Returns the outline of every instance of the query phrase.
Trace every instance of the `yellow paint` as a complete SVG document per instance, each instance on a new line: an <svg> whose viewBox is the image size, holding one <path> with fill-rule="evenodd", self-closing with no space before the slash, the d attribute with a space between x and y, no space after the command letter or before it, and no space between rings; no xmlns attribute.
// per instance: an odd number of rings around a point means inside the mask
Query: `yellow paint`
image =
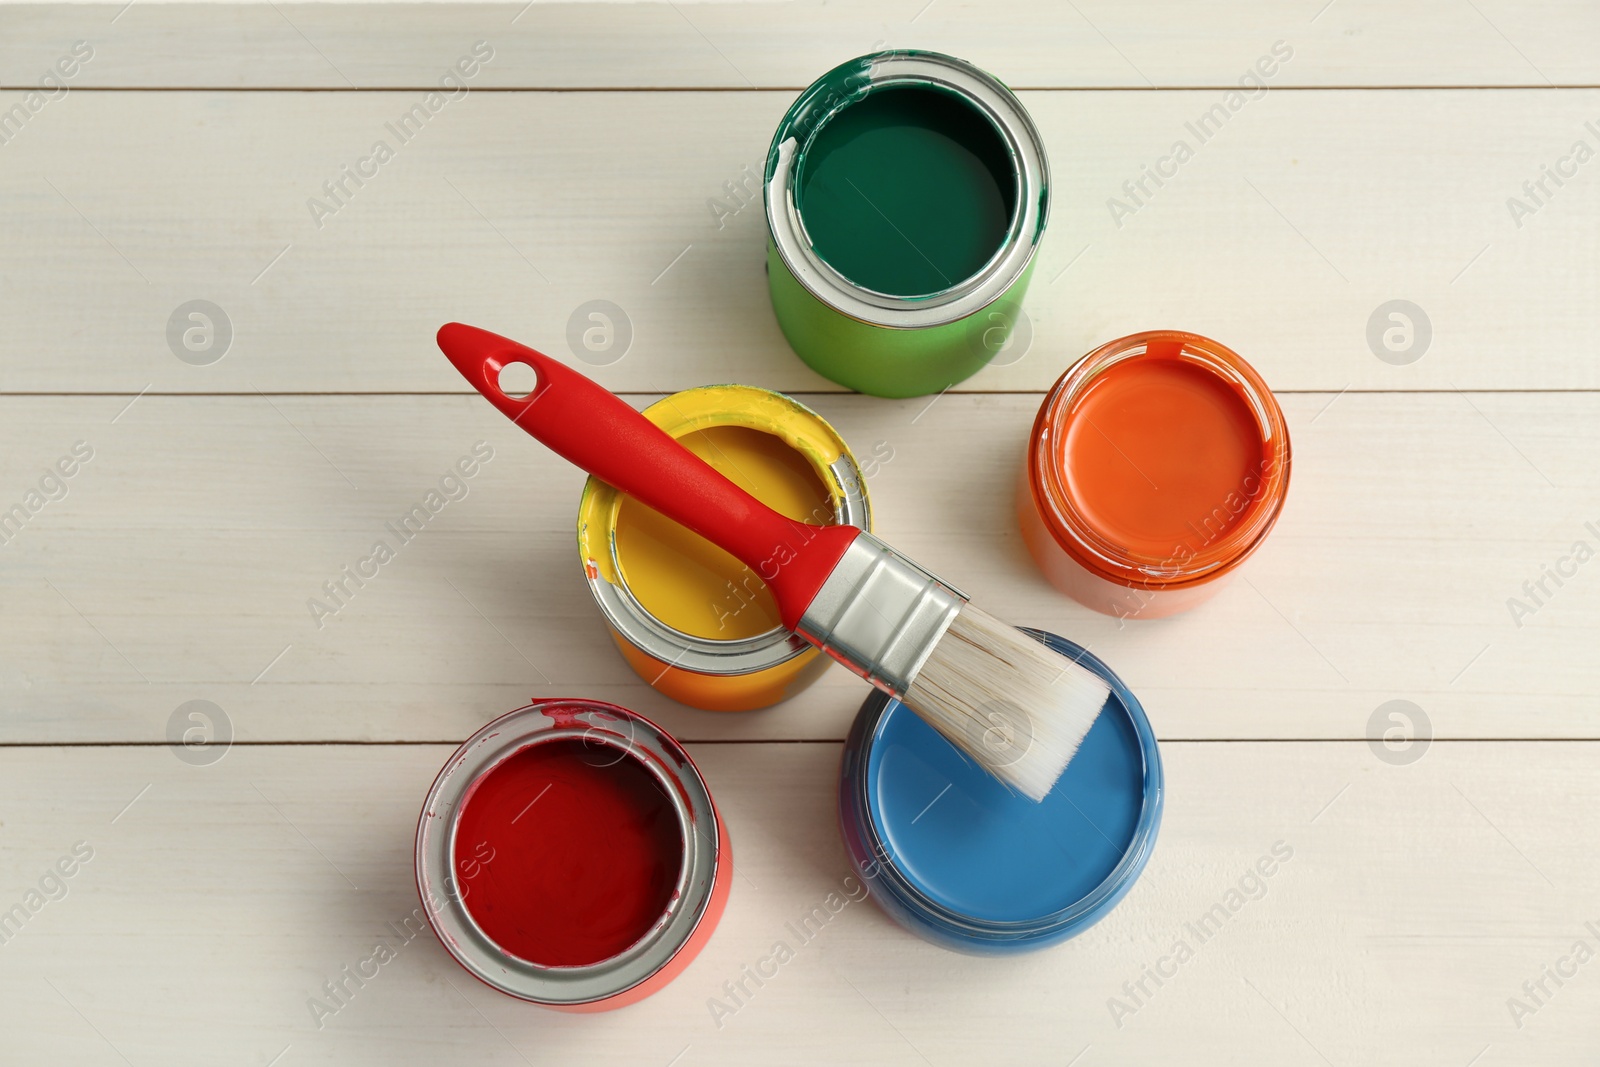
<svg viewBox="0 0 1600 1067"><path fill-rule="evenodd" d="M653 616L677 630L702 638L734 640L760 635L780 625L777 604L759 577L722 549L629 497L620 502L616 523L616 556L629 589ZM722 426L688 432L677 439L740 487L788 517L821 524L831 524L835 506L812 466L777 436L744 427Z"/></svg>
<svg viewBox="0 0 1600 1067"><path fill-rule="evenodd" d="M722 550L599 481L590 478L579 510L579 545L588 580L625 586L650 615L681 633L708 641L738 641L766 635L780 626L775 603L759 578ZM804 521L832 523L848 491L832 465L847 453L843 441L819 415L788 397L753 387L730 385L690 390L669 396L646 409L643 414L742 487L782 513ZM827 665L814 648L793 649L775 639L771 666L738 674L705 674L686 669L636 646L614 629L612 634L629 665L656 689L681 702L711 710L744 710L771 705L807 686ZM858 473L848 492L865 494Z"/></svg>

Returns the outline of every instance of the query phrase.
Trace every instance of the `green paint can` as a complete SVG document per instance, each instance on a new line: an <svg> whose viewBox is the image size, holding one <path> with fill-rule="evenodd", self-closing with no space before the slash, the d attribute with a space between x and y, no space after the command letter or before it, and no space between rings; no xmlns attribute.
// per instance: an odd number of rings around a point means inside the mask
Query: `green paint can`
<svg viewBox="0 0 1600 1067"><path fill-rule="evenodd" d="M863 56L838 66L805 90L785 115L772 142L765 173L765 203L769 229L768 270L771 298L778 323L797 355L820 374L860 392L892 398L936 393L974 374L1008 344L1048 215L1048 161L1039 133L1019 101L1002 83L965 61L934 52L899 50Z"/></svg>

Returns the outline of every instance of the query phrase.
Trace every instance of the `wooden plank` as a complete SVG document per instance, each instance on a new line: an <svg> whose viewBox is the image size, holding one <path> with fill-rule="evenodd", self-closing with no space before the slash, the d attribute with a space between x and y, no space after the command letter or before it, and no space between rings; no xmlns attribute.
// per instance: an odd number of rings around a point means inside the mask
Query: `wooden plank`
<svg viewBox="0 0 1600 1067"><path fill-rule="evenodd" d="M0 267L7 279L8 328L0 342L0 392L462 391L465 387L431 344L437 325L454 318L486 325L573 359L567 332L580 306L599 298L620 305L632 326L631 348L595 373L614 390L655 391L737 379L792 391L832 388L791 354L772 317L763 276L765 223L758 203L719 219L711 205L759 161L788 93L475 94L448 105L404 145L388 131L418 93L106 93L75 93L39 114L8 146L0 182ZM1114 219L1108 202L1162 159L1218 92L1027 94L1055 156L1054 213L1028 305L1033 340L960 387L975 390L1042 390L1085 350L1135 330L1178 326L1215 336L1239 349L1281 390L1568 388L1600 387L1593 328L1600 311L1600 263L1593 255L1600 187L1585 169L1516 226L1505 203L1580 138L1600 147L1600 92L1283 92L1249 104L1135 210ZM1368 343L1369 321L1395 299L1420 305L1432 339L1409 366L1384 361ZM232 346L210 367L178 359L183 322L169 335L169 319L196 298L220 305L232 326ZM334 203L321 189L383 140L397 152L332 215L313 216L307 202Z"/></svg>
<svg viewBox="0 0 1600 1067"><path fill-rule="evenodd" d="M800 88L840 61L882 47L930 48L969 57L1018 87L1231 86L1276 40L1285 40L1297 51L1283 84L1318 86L1595 85L1600 74L1586 41L1600 28L1593 6L1574 0L1522 5L1496 0L1463 8L1443 0L1397 5L1361 0L1328 4L1280 0L1233 8L1165 2L1126 7L1101 0L1080 3L884 0L838 5L808 3L578 3L292 4L139 4L1 5L0 68L7 86L27 86L77 39L92 41L96 55L77 84L116 87L392 88L430 86L475 39L491 41L496 52L484 84L518 88L683 87Z"/></svg>
<svg viewBox="0 0 1600 1067"><path fill-rule="evenodd" d="M572 534L581 475L517 431L478 397L143 397L129 407L123 397L0 399L0 512L26 500L46 469L83 439L95 454L0 550L6 609L0 616L0 739L7 741L159 741L176 706L195 698L221 704L239 737L254 740L452 740L534 695L591 695L640 709L687 739L842 738L865 690L841 669L783 707L748 715L715 715L677 706L643 686L615 654L582 579ZM1083 609L1044 585L1016 535L1011 482L1039 397L1026 395L962 395L893 402L837 393L807 397L863 455L881 458L869 480L879 530L892 543L961 586L1002 617L1068 635L1090 646L1130 682L1164 738L1362 738L1377 707L1394 698L1417 702L1440 737L1595 737L1593 647L1600 629L1599 564L1574 562L1574 543L1600 546L1599 476L1589 458L1600 448L1600 397L1595 394L1348 394L1283 396L1296 449L1291 497L1277 530L1235 583L1202 608L1174 620L1122 623ZM482 439L496 450L467 488L406 545L389 529ZM308 600L338 606L322 588L384 539L397 554L331 618L314 618ZM1545 576L1556 567L1573 573L1558 586Z"/></svg>
<svg viewBox="0 0 1600 1067"><path fill-rule="evenodd" d="M717 745L692 748L728 821L737 867L730 907L705 952L664 992L618 1015L566 1017L505 999L470 981L427 934L405 943L391 930L417 908L410 851L418 804L448 747L236 747L211 767L184 766L162 748L0 750L0 904L19 903L78 841L94 854L0 949L0 1011L11 1056L22 1062L210 1064L435 1063L440 1061L749 1064L780 1048L786 1062L1078 1064L1466 1062L1568 1064L1592 1063L1600 989L1591 959L1516 1023L1507 1004L1582 942L1595 951L1600 865L1580 826L1600 803L1600 752L1595 744L1437 743L1413 766L1385 765L1361 744L1164 744L1169 795L1160 839L1147 872L1109 917L1065 946L1003 961L960 957L925 944L891 924L871 903L850 903L804 944L787 930L830 893L850 890L834 815L837 745ZM382 938L399 952L318 1027L308 1000L370 955ZM784 939L795 956L718 1026L707 1006ZM1183 939L1193 955L1118 1020L1109 1007ZM1185 928L1240 888L1246 893L1220 930L1202 942ZM1267 879L1244 880L1274 847L1291 853Z"/></svg>

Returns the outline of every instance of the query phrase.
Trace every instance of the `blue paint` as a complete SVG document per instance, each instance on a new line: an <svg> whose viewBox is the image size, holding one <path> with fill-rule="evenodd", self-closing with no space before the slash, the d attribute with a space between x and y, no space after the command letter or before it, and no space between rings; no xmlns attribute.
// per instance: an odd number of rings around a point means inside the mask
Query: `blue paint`
<svg viewBox="0 0 1600 1067"><path fill-rule="evenodd" d="M1014 794L900 704L878 693L864 704L846 747L841 785L841 826L858 873L889 915L928 939L967 952L1013 952L1060 942L1092 924L1117 904L1141 871L1154 845L1162 803L1162 773L1154 735L1137 700L1104 664L1061 637L1034 632L1052 646L1103 676L1113 693L1062 778L1041 804Z"/></svg>

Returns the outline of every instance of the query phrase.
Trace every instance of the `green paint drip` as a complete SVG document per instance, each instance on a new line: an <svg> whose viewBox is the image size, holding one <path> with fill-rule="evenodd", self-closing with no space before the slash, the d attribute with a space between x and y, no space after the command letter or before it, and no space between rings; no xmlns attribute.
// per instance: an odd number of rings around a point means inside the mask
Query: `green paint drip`
<svg viewBox="0 0 1600 1067"><path fill-rule="evenodd" d="M947 289L974 275L1005 242L1015 205L1015 180L1008 146L988 119L956 95L934 88L893 87L871 91L843 108L820 126L799 163L796 186L798 211L818 255L848 279L871 290L902 297L926 296Z"/></svg>

